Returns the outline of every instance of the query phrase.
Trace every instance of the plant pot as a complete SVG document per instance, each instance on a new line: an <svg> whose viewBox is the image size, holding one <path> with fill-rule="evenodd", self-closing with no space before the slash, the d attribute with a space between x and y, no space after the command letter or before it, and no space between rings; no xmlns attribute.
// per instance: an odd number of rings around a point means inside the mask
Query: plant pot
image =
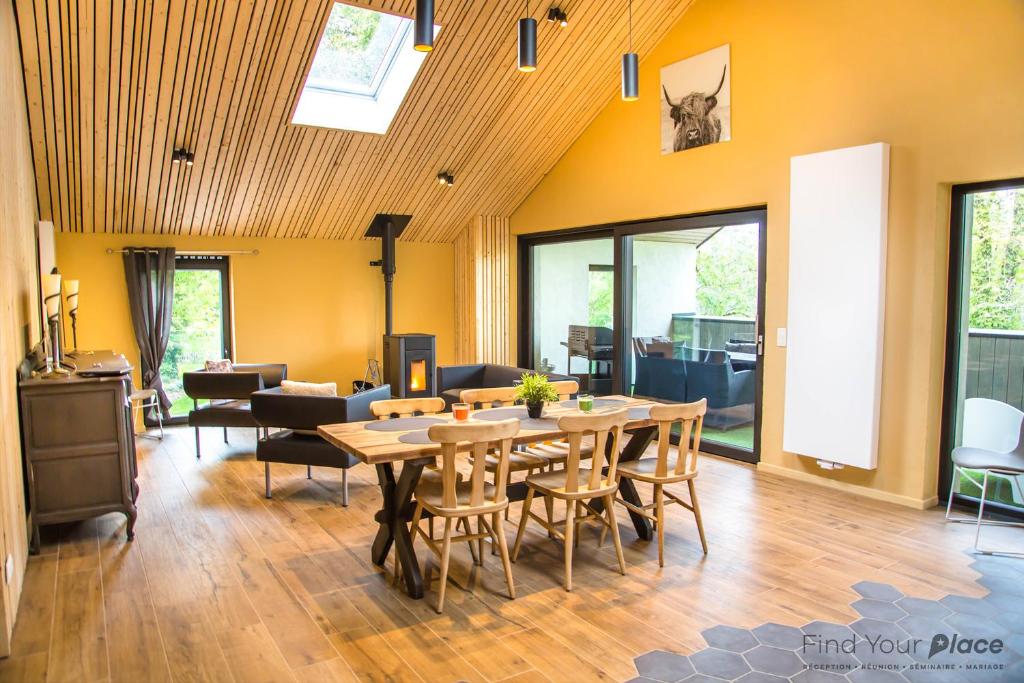
<svg viewBox="0 0 1024 683"><path fill-rule="evenodd" d="M541 418L544 406L544 402L527 402L526 405L529 418L537 419Z"/></svg>

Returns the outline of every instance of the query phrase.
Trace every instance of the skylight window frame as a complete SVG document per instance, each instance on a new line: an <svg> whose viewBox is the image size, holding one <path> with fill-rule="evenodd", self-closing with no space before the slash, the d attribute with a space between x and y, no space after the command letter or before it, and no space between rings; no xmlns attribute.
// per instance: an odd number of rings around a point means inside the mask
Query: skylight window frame
<svg viewBox="0 0 1024 683"><path fill-rule="evenodd" d="M387 61L387 69L380 68L381 76L376 81L374 91L324 87L324 83L311 78L314 61L322 46L330 16L325 20L319 34L315 52L306 69L301 88L297 91L289 119L291 125L316 127L358 133L387 134L400 108L408 96L428 54L414 49L415 23L412 18L386 11L353 4L344 0L335 0L333 5L344 5L399 18L402 22L402 28L396 32L389 47L390 59L381 59L381 68ZM442 26L434 24L435 41Z"/></svg>
<svg viewBox="0 0 1024 683"><path fill-rule="evenodd" d="M398 16L401 22L399 27L392 37L385 52L385 56L378 65L375 71L369 87L358 89L339 87L331 87L325 79L314 79L311 75L307 76L304 87L327 92L356 96L369 97L376 100L384 83L392 71L403 46L409 39L415 23L410 19ZM314 60L319 52L324 39L322 35L314 55ZM389 14L374 9L358 7L363 10L382 14ZM337 1L335 4L346 4Z"/></svg>

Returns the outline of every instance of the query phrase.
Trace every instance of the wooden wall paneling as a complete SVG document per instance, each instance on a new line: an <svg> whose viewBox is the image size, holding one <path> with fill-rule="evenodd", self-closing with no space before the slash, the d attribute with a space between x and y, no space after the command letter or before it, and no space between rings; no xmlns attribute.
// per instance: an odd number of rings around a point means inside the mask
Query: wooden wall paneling
<svg viewBox="0 0 1024 683"><path fill-rule="evenodd" d="M404 239L449 242L476 216L509 215L618 89L619 58L626 41L626 12L598 0L580 0L571 7L568 29L544 21L545 7L532 8L539 22L540 70L528 75L515 71L516 23L522 12L522 2L440 3L436 17L442 28L435 51L428 56L387 135L376 135L290 125L290 118L332 4L324 0L230 2L226 0L136 0L99 4L85 0L17 0L20 6L35 8L35 29L26 23L22 38L40 211L62 231L111 231L359 239L373 214L384 210L414 215ZM643 56L690 4L676 0L635 0L634 46ZM411 16L414 0L355 0L357 4ZM193 167L170 164L171 149L181 145L195 154ZM456 186L442 189L434 180L441 169L456 175Z"/></svg>
<svg viewBox="0 0 1024 683"><path fill-rule="evenodd" d="M455 239L456 355L458 362L467 363L483 362L510 364L510 319L509 286L510 228L508 219L501 217L479 216L474 218Z"/></svg>

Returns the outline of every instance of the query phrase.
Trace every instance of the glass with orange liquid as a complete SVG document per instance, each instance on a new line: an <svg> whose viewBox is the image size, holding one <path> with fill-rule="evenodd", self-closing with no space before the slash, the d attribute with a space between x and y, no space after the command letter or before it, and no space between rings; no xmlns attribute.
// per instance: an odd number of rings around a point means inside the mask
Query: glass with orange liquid
<svg viewBox="0 0 1024 683"><path fill-rule="evenodd" d="M455 403L452 407L453 416L456 422L463 422L469 419L469 415L470 407L468 403Z"/></svg>

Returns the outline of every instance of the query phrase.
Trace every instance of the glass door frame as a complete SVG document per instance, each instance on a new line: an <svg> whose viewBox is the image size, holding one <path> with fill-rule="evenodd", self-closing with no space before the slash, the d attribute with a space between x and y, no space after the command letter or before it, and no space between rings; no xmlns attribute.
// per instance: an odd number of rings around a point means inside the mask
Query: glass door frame
<svg viewBox="0 0 1024 683"><path fill-rule="evenodd" d="M230 293L230 258L226 255L200 255L178 254L175 257L175 272L189 270L208 270L219 271L221 275L221 285L223 358L233 360L232 319L232 313ZM186 424L188 419L187 414L162 420L164 425ZM154 427L158 426L157 420L150 418L146 409L143 413L144 424L148 427ZM144 369L146 361L142 361Z"/></svg>
<svg viewBox="0 0 1024 683"><path fill-rule="evenodd" d="M957 393L961 370L961 356L963 352L965 295L969 286L970 278L966 240L969 236L966 229L965 201L968 195L980 192L1024 188L1024 177L954 185L951 189L950 218L950 234L947 285L946 332L939 461L938 500L943 504L948 503L953 471L950 455L955 443L958 401ZM985 510L1017 519L1024 519L1024 511L993 500L985 500ZM952 503L959 508L977 510L979 498L955 492Z"/></svg>
<svg viewBox="0 0 1024 683"><path fill-rule="evenodd" d="M711 227L758 224L758 298L755 328L758 361L755 370L755 394L754 441L752 451L712 441L702 441L701 451L757 464L760 452L763 390L764 325L767 235L767 205L759 205L737 209L622 222L518 235L518 314L519 326L518 365L524 368L532 368L533 348L532 269L532 247L541 245L593 239L612 238L614 242L614 285L615 291L613 317L613 394L625 394L632 362L631 324L633 309L632 278L623 277L624 264L631 261L631 242L625 238L647 234Z"/></svg>

